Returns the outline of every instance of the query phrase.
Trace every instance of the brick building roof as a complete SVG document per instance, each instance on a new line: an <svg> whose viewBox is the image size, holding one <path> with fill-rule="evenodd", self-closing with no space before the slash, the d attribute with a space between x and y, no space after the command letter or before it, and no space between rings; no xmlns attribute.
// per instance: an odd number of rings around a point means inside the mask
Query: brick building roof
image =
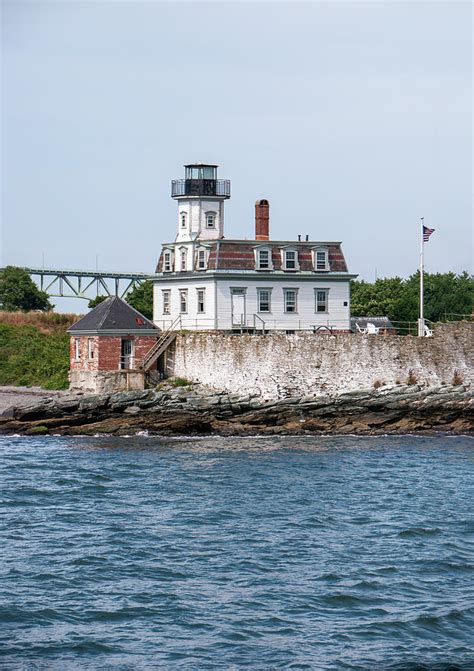
<svg viewBox="0 0 474 671"><path fill-rule="evenodd" d="M279 242L273 241L242 241L220 240L211 242L203 241L203 245L209 249L208 270L227 270L244 271L255 270L255 248L264 246L271 248L272 256L273 270L282 270L282 262L281 251L285 248L290 248L298 251L298 260L300 267L300 271L314 271L312 255L312 249L319 246L328 250L328 256L329 268L331 272L349 272L339 243L298 242L286 241ZM156 272L160 274L163 270L163 250L157 265ZM174 243L172 247L179 247L181 243Z"/></svg>
<svg viewBox="0 0 474 671"><path fill-rule="evenodd" d="M148 319L122 299L116 296L109 296L88 313L72 325L67 331L71 334L97 333L100 334L139 334L148 335L151 330L153 335L158 332L157 327Z"/></svg>

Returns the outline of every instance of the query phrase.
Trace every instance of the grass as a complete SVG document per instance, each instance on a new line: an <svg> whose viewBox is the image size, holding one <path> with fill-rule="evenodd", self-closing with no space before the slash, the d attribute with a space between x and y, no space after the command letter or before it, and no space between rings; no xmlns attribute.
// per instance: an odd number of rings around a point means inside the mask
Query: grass
<svg viewBox="0 0 474 671"><path fill-rule="evenodd" d="M67 315L52 313L18 313L0 312L0 385L29 386L39 386L49 389L66 389L68 385L69 357L69 337L65 330L77 319L77 315Z"/></svg>
<svg viewBox="0 0 474 671"><path fill-rule="evenodd" d="M48 312L32 311L28 312L16 311L6 311L0 310L0 323L15 326L33 326L43 333L65 333L66 329L84 315L56 313L52 311Z"/></svg>
<svg viewBox="0 0 474 671"><path fill-rule="evenodd" d="M177 387L190 386L194 383L184 378L178 377L174 377L176 378L171 378L169 381L172 386Z"/></svg>

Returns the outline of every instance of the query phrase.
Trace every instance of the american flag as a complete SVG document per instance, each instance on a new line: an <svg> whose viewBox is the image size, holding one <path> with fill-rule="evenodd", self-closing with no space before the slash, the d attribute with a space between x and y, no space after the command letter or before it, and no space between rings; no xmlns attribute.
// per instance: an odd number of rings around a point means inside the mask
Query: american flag
<svg viewBox="0 0 474 671"><path fill-rule="evenodd" d="M435 230L427 227L424 224L423 227L423 242L428 242L431 235Z"/></svg>

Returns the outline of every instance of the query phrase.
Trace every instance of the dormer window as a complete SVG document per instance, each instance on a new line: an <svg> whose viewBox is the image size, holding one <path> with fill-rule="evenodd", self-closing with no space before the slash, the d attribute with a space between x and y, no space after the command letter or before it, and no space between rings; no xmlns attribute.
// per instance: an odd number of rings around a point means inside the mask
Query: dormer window
<svg viewBox="0 0 474 671"><path fill-rule="evenodd" d="M267 247L257 247L255 250L255 254L256 270L273 270L272 256L272 252L271 248L266 246Z"/></svg>
<svg viewBox="0 0 474 671"><path fill-rule="evenodd" d="M186 213L182 212L180 216L181 226L182 229L186 228Z"/></svg>
<svg viewBox="0 0 474 671"><path fill-rule="evenodd" d="M214 212L207 212L206 215L206 228L210 229L215 228L216 218L216 213Z"/></svg>
<svg viewBox="0 0 474 671"><path fill-rule="evenodd" d="M258 250L258 268L261 269L268 269L269 267L270 261L269 254L269 250Z"/></svg>
<svg viewBox="0 0 474 671"><path fill-rule="evenodd" d="M294 251L285 251L285 268L290 270L295 269L296 269L296 252Z"/></svg>
<svg viewBox="0 0 474 671"><path fill-rule="evenodd" d="M172 255L171 251L165 251L164 254L163 267L163 271L166 272L170 272L172 269Z"/></svg>
<svg viewBox="0 0 474 671"><path fill-rule="evenodd" d="M314 271L328 271L330 270L328 258L328 250L326 249L321 248L313 250L314 264Z"/></svg>
<svg viewBox="0 0 474 671"><path fill-rule="evenodd" d="M197 266L198 270L202 270L206 269L207 263L206 254L206 250L202 249L199 249L197 255Z"/></svg>
<svg viewBox="0 0 474 671"><path fill-rule="evenodd" d="M283 266L284 270L299 270L298 259L298 252L294 249L287 249L283 251Z"/></svg>

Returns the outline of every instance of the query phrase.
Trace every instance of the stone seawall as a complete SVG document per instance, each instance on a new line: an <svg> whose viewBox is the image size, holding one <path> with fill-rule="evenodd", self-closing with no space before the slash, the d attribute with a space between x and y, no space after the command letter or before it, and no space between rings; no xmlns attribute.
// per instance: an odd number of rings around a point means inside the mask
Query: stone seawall
<svg viewBox="0 0 474 671"><path fill-rule="evenodd" d="M473 376L472 369L474 324L465 322L438 325L432 338L420 338L409 336L366 336L349 334L319 335L304 333L292 335L236 335L193 333L180 334L170 355L168 373L235 394L257 394L266 399L277 399L309 394L316 395L335 394L386 385L420 384L427 387L436 387L440 385L472 384Z"/></svg>

